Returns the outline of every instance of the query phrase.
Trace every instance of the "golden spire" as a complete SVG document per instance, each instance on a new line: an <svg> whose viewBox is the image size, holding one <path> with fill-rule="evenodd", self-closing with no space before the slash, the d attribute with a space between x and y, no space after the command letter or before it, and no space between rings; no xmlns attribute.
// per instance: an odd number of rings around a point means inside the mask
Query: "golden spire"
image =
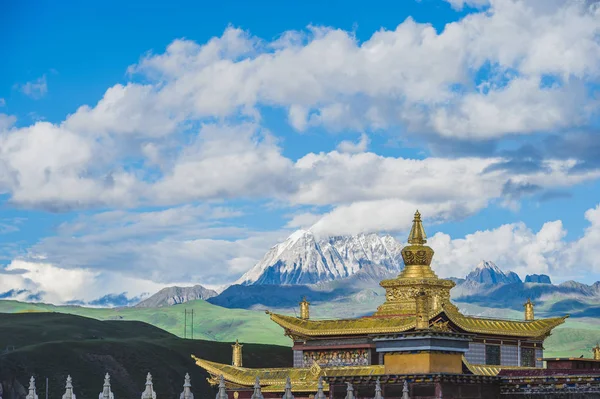
<svg viewBox="0 0 600 399"><path fill-rule="evenodd" d="M421 216L418 210L417 210L414 215L413 223L409 234L408 243L411 245L424 245L427 241L426 239L427 237L421 221Z"/></svg>
<svg viewBox="0 0 600 399"><path fill-rule="evenodd" d="M236 338L236 341L234 345L232 345L233 350L232 357L232 365L238 367L242 367L242 349L243 345L239 344L238 340Z"/></svg>
<svg viewBox="0 0 600 399"><path fill-rule="evenodd" d="M305 320L309 319L309 307L310 303L306 300L306 297L304 297L302 301L302 302L299 303L300 307L300 318Z"/></svg>
<svg viewBox="0 0 600 399"><path fill-rule="evenodd" d="M404 269L398 278L437 278L436 274L431 270L430 266L434 252L429 246L423 245L427 242L426 234L421 221L421 215L417 210L414 215L413 224L408 239L408 245L404 247L401 254L405 265Z"/></svg>
<svg viewBox="0 0 600 399"><path fill-rule="evenodd" d="M600 344L596 343L598 344L593 348L593 356L594 360L600 360Z"/></svg>
<svg viewBox="0 0 600 399"><path fill-rule="evenodd" d="M533 321L534 319L534 305L529 298L528 298L527 302L523 305L525 309L525 320L528 321Z"/></svg>

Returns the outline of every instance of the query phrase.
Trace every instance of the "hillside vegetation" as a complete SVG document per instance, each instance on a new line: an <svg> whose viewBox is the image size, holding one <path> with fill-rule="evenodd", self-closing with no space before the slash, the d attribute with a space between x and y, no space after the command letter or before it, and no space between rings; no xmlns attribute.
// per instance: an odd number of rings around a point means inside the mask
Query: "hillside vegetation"
<svg viewBox="0 0 600 399"><path fill-rule="evenodd" d="M55 312L83 316L100 320L118 320L141 321L152 325L180 337L184 337L184 309L194 310L194 339L200 339L229 342L238 339L242 342L262 343L291 346L291 340L283 335L283 330L269 319L268 315L261 311L253 311L238 309L228 309L213 305L202 300L197 300L167 307L153 308L130 307L126 308L90 308L75 306L58 306L10 301L0 301L0 313L47 312ZM188 321L187 337L191 337L190 316L188 313Z"/></svg>
<svg viewBox="0 0 600 399"><path fill-rule="evenodd" d="M70 306L58 306L7 301L0 301L0 312L12 313L41 312L57 312L88 317L100 320L141 321L157 327L179 337L183 337L184 309L194 309L194 338L232 343L236 338L245 343L266 343L290 347L293 342L284 333L283 329L270 320L263 311L240 309L229 309L216 306L201 300L197 300L174 306L157 308L130 308L98 309ZM545 356L590 356L592 347L600 340L600 319L593 317L568 318L565 323L554 330L552 334L545 342ZM356 317L372 313L383 298L376 295L363 297L354 296L343 300L326 301L311 308L311 318L321 319L325 318ZM455 302L463 313L484 317L522 319L523 312L510 309L493 308L469 303ZM271 310L292 315L297 309L291 307L271 308ZM549 315L539 311L535 317L548 317ZM5 345L17 345L7 341ZM186 336L190 336L189 328Z"/></svg>
<svg viewBox="0 0 600 399"><path fill-rule="evenodd" d="M145 323L133 321L101 321L69 314L28 312L19 314L0 314L0 343L15 346L15 350L0 355L0 379L5 387L4 399L18 399L26 388L31 374L36 378L39 398L45 397L46 377L49 381L49 398L60 398L64 392L65 380L69 373L73 379L74 391L79 398L95 398L102 390L104 373L110 373L112 388L116 398L139 398L144 388L146 374L150 372L153 376L154 386L158 398L176 398L182 390L183 380L186 372L190 374L194 393L199 398L212 397L216 392L206 381L208 374L196 366L190 355L224 363L231 363L231 343L198 340L182 339ZM244 366L253 367L283 367L292 365L291 348L272 345L244 344L243 351Z"/></svg>

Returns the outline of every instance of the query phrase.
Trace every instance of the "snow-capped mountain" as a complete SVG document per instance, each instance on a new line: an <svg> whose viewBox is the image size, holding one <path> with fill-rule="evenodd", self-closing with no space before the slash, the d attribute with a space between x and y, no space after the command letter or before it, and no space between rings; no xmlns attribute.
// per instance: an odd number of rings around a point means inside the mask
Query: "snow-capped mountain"
<svg viewBox="0 0 600 399"><path fill-rule="evenodd" d="M473 271L470 272L466 277L466 281L476 282L482 284L501 284L520 283L521 281L520 277L515 273L511 271L507 273L505 273L497 266L493 263L494 262L482 260Z"/></svg>
<svg viewBox="0 0 600 399"><path fill-rule="evenodd" d="M403 265L401 255L402 245L392 237L388 235L382 236L375 234L361 234L354 236L339 236L321 240L317 240L310 231L298 230L291 235L283 242L272 247L263 258L251 269L240 278L235 284L249 285L260 284L311 284L344 278L352 275L366 265L377 265L391 271L400 271Z"/></svg>

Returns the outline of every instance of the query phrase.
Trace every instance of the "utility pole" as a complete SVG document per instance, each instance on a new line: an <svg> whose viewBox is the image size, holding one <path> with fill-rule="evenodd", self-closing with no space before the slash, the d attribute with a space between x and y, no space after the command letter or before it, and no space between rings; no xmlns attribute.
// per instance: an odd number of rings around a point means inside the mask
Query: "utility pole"
<svg viewBox="0 0 600 399"><path fill-rule="evenodd" d="M187 309L184 309L184 339L186 338L187 326Z"/></svg>
<svg viewBox="0 0 600 399"><path fill-rule="evenodd" d="M46 377L46 399L48 399L48 377Z"/></svg>
<svg viewBox="0 0 600 399"><path fill-rule="evenodd" d="M193 321L194 313L194 309L192 309L191 312L191 339L193 339L194 324Z"/></svg>

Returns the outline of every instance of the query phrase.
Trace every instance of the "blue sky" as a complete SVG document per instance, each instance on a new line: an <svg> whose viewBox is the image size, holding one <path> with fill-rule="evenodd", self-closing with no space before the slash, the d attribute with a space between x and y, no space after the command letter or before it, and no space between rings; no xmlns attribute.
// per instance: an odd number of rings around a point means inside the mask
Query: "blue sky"
<svg viewBox="0 0 600 399"><path fill-rule="evenodd" d="M600 279L600 265L594 252L600 247L600 153L598 100L600 73L600 12L597 2L522 0L425 0L397 2L318 1L290 2L126 2L38 2L34 10L22 2L3 2L0 12L0 50L3 59L0 83L0 293L14 289L41 293L47 301L93 300L107 294L127 293L130 297L168 285L198 283L216 287L232 282L257 261L268 248L298 228L310 228L319 235L390 232L402 240L415 208L422 210L436 255L436 271L444 276L465 274L482 259L494 261L504 270L549 274L557 282L573 279L589 283Z"/></svg>

